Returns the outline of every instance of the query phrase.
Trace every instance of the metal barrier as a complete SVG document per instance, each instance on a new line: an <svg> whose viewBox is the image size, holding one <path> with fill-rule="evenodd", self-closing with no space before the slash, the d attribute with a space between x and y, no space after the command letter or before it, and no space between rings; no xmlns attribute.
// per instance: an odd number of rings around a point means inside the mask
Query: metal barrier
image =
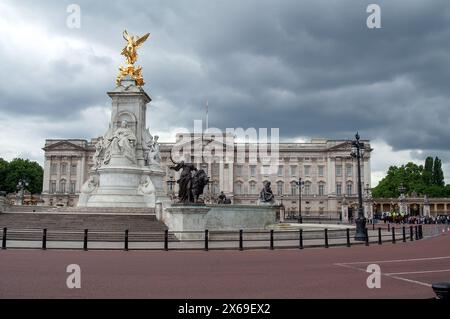
<svg viewBox="0 0 450 319"><path fill-rule="evenodd" d="M391 227L389 232L379 227L376 231L365 229L366 238L363 242L354 240L355 230L350 228L336 229L306 230L302 229L296 230L249 230L229 231L170 231L166 230L157 232L131 232L127 229L122 232L91 230L76 231L44 229L3 229L2 240L2 249L13 248L39 248L43 250L52 249L82 249L86 251L94 249L135 250L141 249L148 250L164 250L197 249L207 251L214 249L236 249L240 250L249 249L270 249L295 248L302 249L310 247L322 247L326 248L337 246L368 245L372 242L380 245L391 237L391 241L394 245L398 236L402 236L403 242L407 241L406 227L397 230L395 227ZM411 227L409 236L412 241L414 237L418 240L423 238L423 231L421 226Z"/></svg>

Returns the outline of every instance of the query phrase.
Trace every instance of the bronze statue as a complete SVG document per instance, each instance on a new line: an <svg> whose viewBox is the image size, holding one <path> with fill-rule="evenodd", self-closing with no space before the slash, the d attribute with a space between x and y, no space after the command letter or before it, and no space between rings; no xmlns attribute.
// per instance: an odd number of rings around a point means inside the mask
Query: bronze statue
<svg viewBox="0 0 450 319"><path fill-rule="evenodd" d="M209 178L206 173L203 169L198 170L192 163L186 163L183 161L177 163L173 160L171 155L171 160L175 165L169 168L177 171L181 170L180 178L176 181L179 185L179 190L178 195L179 203L198 203L200 195L203 194L204 187L207 185Z"/></svg>
<svg viewBox="0 0 450 319"><path fill-rule="evenodd" d="M260 201L264 203L273 203L274 201L274 195L271 189L271 183L272 182L269 181L265 182L263 188L260 193Z"/></svg>

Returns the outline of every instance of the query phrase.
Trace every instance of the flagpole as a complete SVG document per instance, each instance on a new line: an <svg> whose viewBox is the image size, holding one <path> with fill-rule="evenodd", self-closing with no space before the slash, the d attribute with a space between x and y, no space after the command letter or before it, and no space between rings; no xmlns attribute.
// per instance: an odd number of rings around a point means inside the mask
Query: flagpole
<svg viewBox="0 0 450 319"><path fill-rule="evenodd" d="M206 132L208 129L209 125L208 120L209 122L208 113L208 100L206 100Z"/></svg>

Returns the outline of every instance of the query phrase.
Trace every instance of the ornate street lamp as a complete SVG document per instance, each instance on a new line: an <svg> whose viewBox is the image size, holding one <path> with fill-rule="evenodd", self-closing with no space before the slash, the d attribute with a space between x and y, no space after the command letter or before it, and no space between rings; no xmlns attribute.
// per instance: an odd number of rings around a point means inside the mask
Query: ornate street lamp
<svg viewBox="0 0 450 319"><path fill-rule="evenodd" d="M302 223L301 206L301 200L302 188L304 185L304 181L302 181L301 176L298 181L295 181L295 184L298 186L299 190L299 200L298 217L298 223Z"/></svg>
<svg viewBox="0 0 450 319"><path fill-rule="evenodd" d="M358 179L357 185L358 187L358 216L355 221L356 223L356 229L355 240L360 241L366 241L366 220L364 216L362 195L361 172L361 165L360 161L364 154L364 143L360 142L360 137L358 133L356 133L354 142L352 140L352 149L351 156L357 159Z"/></svg>
<svg viewBox="0 0 450 319"><path fill-rule="evenodd" d="M17 188L19 191L20 205L23 205L24 199L24 192L25 188L29 186L29 182L24 178L20 178L17 185Z"/></svg>

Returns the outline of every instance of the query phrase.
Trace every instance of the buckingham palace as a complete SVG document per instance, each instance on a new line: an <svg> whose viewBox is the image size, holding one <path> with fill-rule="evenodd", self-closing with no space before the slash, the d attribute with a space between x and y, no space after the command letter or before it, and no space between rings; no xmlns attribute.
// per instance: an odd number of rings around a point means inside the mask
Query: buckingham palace
<svg viewBox="0 0 450 319"><path fill-rule="evenodd" d="M210 181L205 192L205 201L214 202L221 191L236 204L257 204L260 190L264 181L270 181L278 203L283 205L287 215L297 213L299 202L299 188L296 182L301 178L304 183L302 188L301 201L303 215L339 217L342 205L347 205L350 209L357 204L357 162L351 155L351 140L312 139L304 143L277 143L278 153L276 169L271 169L259 159L251 161L251 150L256 148L256 143L241 143L235 140L235 136L229 136L225 139L210 134L186 134L178 133L173 143L160 142L161 163L166 175L165 191L173 198L177 191L177 173L168 168L173 164L170 154L173 148L189 135L192 141L201 139L202 147L214 145L216 150L223 147L224 152L209 156L191 157L191 161L200 169L204 169L210 177ZM94 138L89 141L81 139L49 139L44 143L45 158L42 200L44 205L53 206L76 206L82 185L88 180L89 172L95 168L94 157L96 144L98 139ZM364 141L365 150L361 165L362 189L369 189L371 182L370 156L372 150L368 141ZM239 153L243 151L243 160L238 160ZM231 154L225 151L226 146L232 150ZM195 143L190 143L193 149Z"/></svg>

